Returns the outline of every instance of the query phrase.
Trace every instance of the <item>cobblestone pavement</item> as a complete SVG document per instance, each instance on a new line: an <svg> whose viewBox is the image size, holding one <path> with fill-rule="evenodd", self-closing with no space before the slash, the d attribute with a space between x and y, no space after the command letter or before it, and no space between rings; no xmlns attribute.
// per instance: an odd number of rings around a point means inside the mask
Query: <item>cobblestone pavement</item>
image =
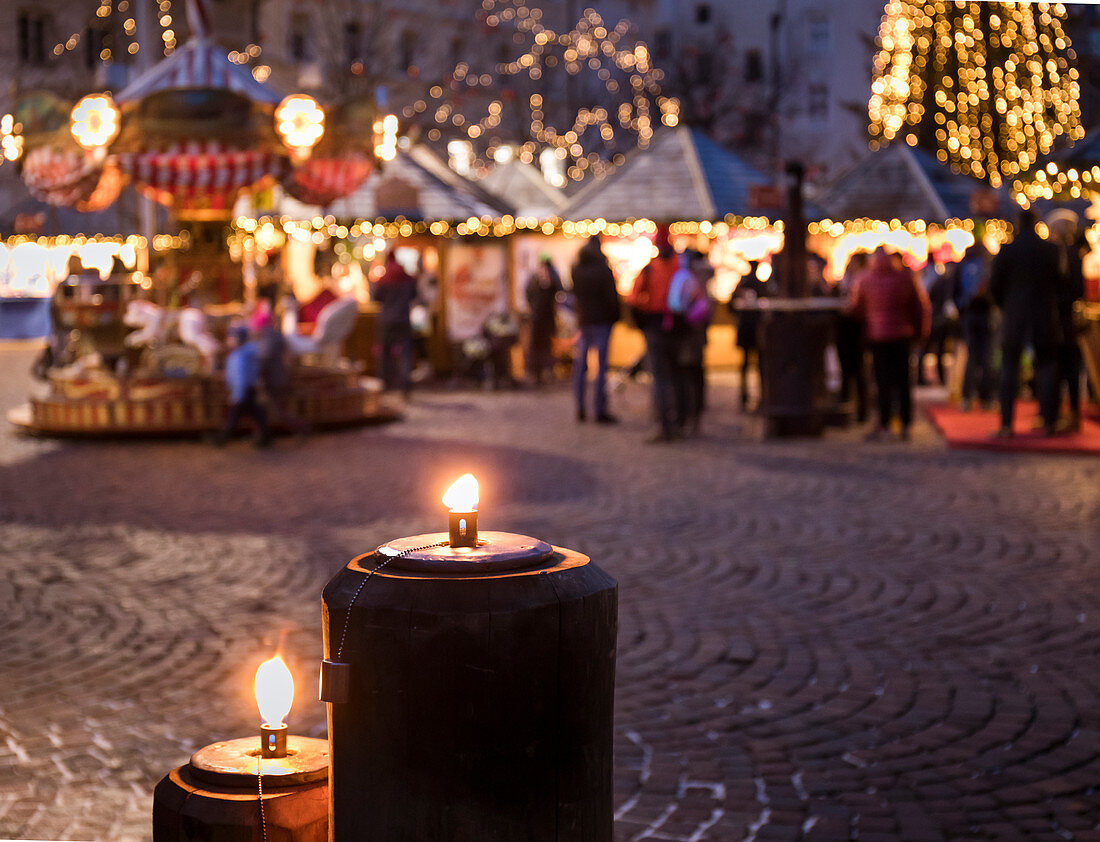
<svg viewBox="0 0 1100 842"><path fill-rule="evenodd" d="M405 423L288 441L265 453L240 444L220 451L190 442L66 443L0 438L0 837L115 840L148 839L152 784L201 744L254 731L251 674L283 633L291 667L308 687L319 656L319 589L348 558L393 537L440 529L437 494L448 478L473 466L484 482L483 527L522 531L586 552L621 582L616 729L616 827L619 840L1100 840L1100 604L1100 460L948 452L924 424L910 445L862 445L854 432L815 441L756 443L742 428L729 384L719 380L705 437L670 447L642 446L645 393L633 386L615 396L626 420L618 429L575 425L566 392L418 394ZM27 390L28 348L0 349L0 404L11 407ZM323 709L303 690L292 715L293 731L323 736Z"/></svg>

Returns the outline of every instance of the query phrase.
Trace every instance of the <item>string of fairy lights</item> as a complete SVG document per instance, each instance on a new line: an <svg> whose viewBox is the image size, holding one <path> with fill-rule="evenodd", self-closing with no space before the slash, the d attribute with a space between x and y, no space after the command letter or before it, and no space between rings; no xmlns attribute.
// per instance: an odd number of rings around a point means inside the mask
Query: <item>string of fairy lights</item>
<svg viewBox="0 0 1100 842"><path fill-rule="evenodd" d="M101 61L108 62L115 60L120 50L131 56L137 55L141 49L138 33L138 26L134 8L135 3L157 3L156 21L160 28L161 49L164 56L170 56L178 45L175 20L172 0L99 0L96 10L87 20L84 27L73 32L66 38L56 43L52 50L53 58L59 58L74 51L79 47L96 18L106 21L116 15L123 16L120 26L126 43L116 45L116 27L110 26L102 28L103 40L98 56Z"/></svg>
<svg viewBox="0 0 1100 842"><path fill-rule="evenodd" d="M1062 24L1067 12L1063 3L976 2L972 0L889 0L883 17L868 109L873 148L902 136L907 143L934 149L938 159L998 187L1026 172L1063 136L1072 141L1083 136L1078 103L1079 85L1074 52Z"/></svg>
<svg viewBox="0 0 1100 842"><path fill-rule="evenodd" d="M594 9L586 9L578 22L567 32L547 26L542 9L520 0L482 0L484 26L501 36L512 35L505 43L521 43L524 52L512 59L496 63L492 73L476 73L466 61L458 62L446 83L432 85L424 96L402 109L406 120L435 122L426 135L433 143L449 137L468 141L474 151L473 167L487 167L500 149L518 138L505 136L510 128L503 125L505 104L498 92L528 87L518 95L524 114L523 137L514 152L528 164L545 148L568 164L563 175L576 182L590 175L602 176L624 161L624 152L635 146L646 149L658 125L676 126L679 118L679 101L661 94L662 71L655 66L646 44L629 39L632 26L625 18L610 28ZM556 74L563 87L572 84L565 79L585 74L584 81L596 80L603 89L598 101L580 105L557 126L543 96L554 84L550 74Z"/></svg>

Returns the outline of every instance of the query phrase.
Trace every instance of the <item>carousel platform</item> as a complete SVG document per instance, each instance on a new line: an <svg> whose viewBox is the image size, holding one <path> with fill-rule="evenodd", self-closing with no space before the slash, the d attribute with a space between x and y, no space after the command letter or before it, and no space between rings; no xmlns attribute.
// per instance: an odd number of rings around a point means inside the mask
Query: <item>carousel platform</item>
<svg viewBox="0 0 1100 842"><path fill-rule="evenodd" d="M9 411L7 420L25 434L60 437L178 437L199 436L219 430L224 424L228 410L228 394L220 376L199 375L174 378L150 378L134 377L124 380L102 375L78 377L51 377L49 396L31 398L29 403ZM401 418L401 410L384 397L379 381L361 376L355 369L337 366L302 365L291 369L291 391L286 405L287 414L317 430L390 422ZM273 416L272 429L277 432L289 431Z"/></svg>

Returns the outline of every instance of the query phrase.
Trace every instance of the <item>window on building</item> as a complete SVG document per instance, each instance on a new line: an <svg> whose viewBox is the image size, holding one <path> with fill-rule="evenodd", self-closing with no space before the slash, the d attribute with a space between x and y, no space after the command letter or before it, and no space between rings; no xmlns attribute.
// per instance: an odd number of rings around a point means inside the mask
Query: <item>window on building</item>
<svg viewBox="0 0 1100 842"><path fill-rule="evenodd" d="M308 34L310 27L309 14L297 12L291 15L288 37L288 43L287 48L290 59L294 61L304 61L310 59L310 52Z"/></svg>
<svg viewBox="0 0 1100 842"><path fill-rule="evenodd" d="M810 55L819 58L828 57L831 49L831 25L829 19L823 15L819 14L811 17L808 21L807 38L807 48Z"/></svg>
<svg viewBox="0 0 1100 842"><path fill-rule="evenodd" d="M350 67L353 64L362 60L362 27L360 23L356 21L352 21L345 24L344 29L344 52L345 64Z"/></svg>
<svg viewBox="0 0 1100 842"><path fill-rule="evenodd" d="M709 3L698 3L695 7L695 23L701 25L709 23L711 19L711 8Z"/></svg>
<svg viewBox="0 0 1100 842"><path fill-rule="evenodd" d="M49 26L49 16L43 13L29 12L19 12L17 20L18 56L21 63L30 64L43 64L47 61L48 48L46 43Z"/></svg>
<svg viewBox="0 0 1100 842"><path fill-rule="evenodd" d="M746 51L745 56L744 78L746 82L756 82L762 80L764 75L763 58L760 50L753 48Z"/></svg>
<svg viewBox="0 0 1100 842"><path fill-rule="evenodd" d="M416 43L416 34L411 30L405 30L401 36L399 53L398 57L399 61L398 66L400 70L408 71L415 65Z"/></svg>
<svg viewBox="0 0 1100 842"><path fill-rule="evenodd" d="M829 93L827 85L821 84L810 84L807 90L808 94L807 110L811 119L820 120L827 118L829 109Z"/></svg>
<svg viewBox="0 0 1100 842"><path fill-rule="evenodd" d="M85 52L85 65L90 70L95 69L101 60L100 56L105 47L107 34L105 30L94 27L90 27L84 32Z"/></svg>

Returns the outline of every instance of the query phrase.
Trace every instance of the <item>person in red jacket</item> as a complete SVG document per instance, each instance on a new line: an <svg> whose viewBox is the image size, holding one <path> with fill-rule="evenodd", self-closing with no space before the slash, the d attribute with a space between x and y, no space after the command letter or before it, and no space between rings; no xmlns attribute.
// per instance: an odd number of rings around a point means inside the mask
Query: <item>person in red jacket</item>
<svg viewBox="0 0 1100 842"><path fill-rule="evenodd" d="M669 238L668 229L663 226L658 230L655 242L658 253L638 276L628 300L636 323L645 338L647 363L652 378L654 409L660 428L648 441L652 443L673 441L676 430L674 387L675 356L676 344L673 329L673 316L668 305L668 293L672 278L679 267L678 258Z"/></svg>
<svg viewBox="0 0 1100 842"><path fill-rule="evenodd" d="M912 416L911 354L914 343L925 340L930 330L931 312L929 298L913 273L881 246L873 254L870 268L858 278L851 294L850 311L863 322L865 339L872 354L873 368L877 387L879 416L878 426L869 433L868 440L888 438L895 405L900 419L902 440L908 440Z"/></svg>

